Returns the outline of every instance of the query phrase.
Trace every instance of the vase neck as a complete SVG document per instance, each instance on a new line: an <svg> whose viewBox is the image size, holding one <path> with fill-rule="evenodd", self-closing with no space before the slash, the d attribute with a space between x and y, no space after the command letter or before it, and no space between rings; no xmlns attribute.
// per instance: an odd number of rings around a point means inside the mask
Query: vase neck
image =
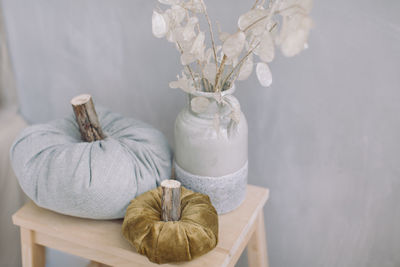
<svg viewBox="0 0 400 267"><path fill-rule="evenodd" d="M223 116L231 112L229 106L223 104L223 98L228 95L232 95L235 91L235 86L233 85L230 89L220 92L210 92L198 91L192 92L188 94L188 108L189 112L198 117L207 118L214 118L216 113ZM191 104L192 99L196 97L202 97L206 98L209 102L209 104L206 110L200 113L193 111Z"/></svg>
<svg viewBox="0 0 400 267"><path fill-rule="evenodd" d="M191 100L198 96L196 96L192 94L188 94L188 109L191 114L197 117L207 119L213 119L217 113L218 113L221 117L230 113L230 109L229 106L219 103L213 95L208 97L204 96L201 96L207 98L209 102L209 104L206 110L200 113L193 111L191 104Z"/></svg>

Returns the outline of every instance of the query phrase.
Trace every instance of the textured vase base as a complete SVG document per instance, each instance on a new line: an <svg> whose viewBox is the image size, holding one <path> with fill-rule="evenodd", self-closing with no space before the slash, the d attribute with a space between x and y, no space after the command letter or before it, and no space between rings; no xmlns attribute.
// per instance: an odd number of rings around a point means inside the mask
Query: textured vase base
<svg viewBox="0 0 400 267"><path fill-rule="evenodd" d="M246 194L248 171L248 162L242 168L235 172L224 176L214 177L210 177L194 175L184 170L175 162L174 163L176 179L181 182L183 186L193 191L208 195L213 205L219 214L224 214L234 210L244 201Z"/></svg>

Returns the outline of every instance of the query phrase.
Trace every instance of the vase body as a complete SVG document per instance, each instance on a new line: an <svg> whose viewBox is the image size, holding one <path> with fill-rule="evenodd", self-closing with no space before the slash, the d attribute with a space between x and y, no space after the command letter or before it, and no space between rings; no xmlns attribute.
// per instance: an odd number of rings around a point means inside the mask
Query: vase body
<svg viewBox="0 0 400 267"><path fill-rule="evenodd" d="M189 104L179 114L176 120L174 133L175 143L175 170L176 178L186 187L194 191L208 195L219 214L226 213L233 210L239 206L245 198L248 169L248 128L246 119L239 107L235 121L232 120L232 106L225 103L217 102L211 93L197 92L189 96ZM193 111L190 100L197 96L206 97L210 103L204 112L198 113ZM229 97L229 102L238 101L232 95L234 88L222 93L222 98Z"/></svg>

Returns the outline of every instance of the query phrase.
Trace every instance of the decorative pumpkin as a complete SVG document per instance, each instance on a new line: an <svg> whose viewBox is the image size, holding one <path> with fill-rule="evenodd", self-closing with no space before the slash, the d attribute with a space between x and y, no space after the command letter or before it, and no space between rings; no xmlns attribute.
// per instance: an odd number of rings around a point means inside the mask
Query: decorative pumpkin
<svg viewBox="0 0 400 267"><path fill-rule="evenodd" d="M169 212L173 213L174 209L171 204L164 205L165 200L172 202L174 197L169 196L165 197L165 188L160 187L143 194L134 199L128 207L122 228L124 237L135 247L138 252L148 257L150 261L161 264L171 262L189 261L210 251L217 245L218 239L218 216L216 210L212 205L208 196L200 193L196 193L181 186L180 205L180 219L177 221L162 221L161 218L165 219L164 213L167 209L166 206L170 207Z"/></svg>
<svg viewBox="0 0 400 267"><path fill-rule="evenodd" d="M169 178L171 173L171 154L167 141L161 132L142 122L102 109L99 112L99 121L106 139L86 143L81 140L80 129L74 117L58 120L45 124L31 126L25 129L17 138L11 149L11 159L14 170L25 193L39 206L61 213L74 216L97 219L111 219L124 217L126 209L132 198L158 186L162 180Z"/></svg>

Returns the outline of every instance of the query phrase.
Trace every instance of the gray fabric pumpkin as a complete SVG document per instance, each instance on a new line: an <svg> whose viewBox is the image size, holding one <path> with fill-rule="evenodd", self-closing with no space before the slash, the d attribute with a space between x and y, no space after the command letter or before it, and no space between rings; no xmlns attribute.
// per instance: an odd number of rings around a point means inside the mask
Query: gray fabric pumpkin
<svg viewBox="0 0 400 267"><path fill-rule="evenodd" d="M12 164L21 186L27 195L39 206L69 215L97 219L111 219L124 217L125 211L130 202L134 197L157 187L162 180L170 178L171 170L171 153L167 141L161 132L142 122L119 115L103 109L98 109L99 121L107 137L103 140L90 143L82 142L78 126L74 117L58 120L45 124L31 126L25 129L17 138L10 151Z"/></svg>

